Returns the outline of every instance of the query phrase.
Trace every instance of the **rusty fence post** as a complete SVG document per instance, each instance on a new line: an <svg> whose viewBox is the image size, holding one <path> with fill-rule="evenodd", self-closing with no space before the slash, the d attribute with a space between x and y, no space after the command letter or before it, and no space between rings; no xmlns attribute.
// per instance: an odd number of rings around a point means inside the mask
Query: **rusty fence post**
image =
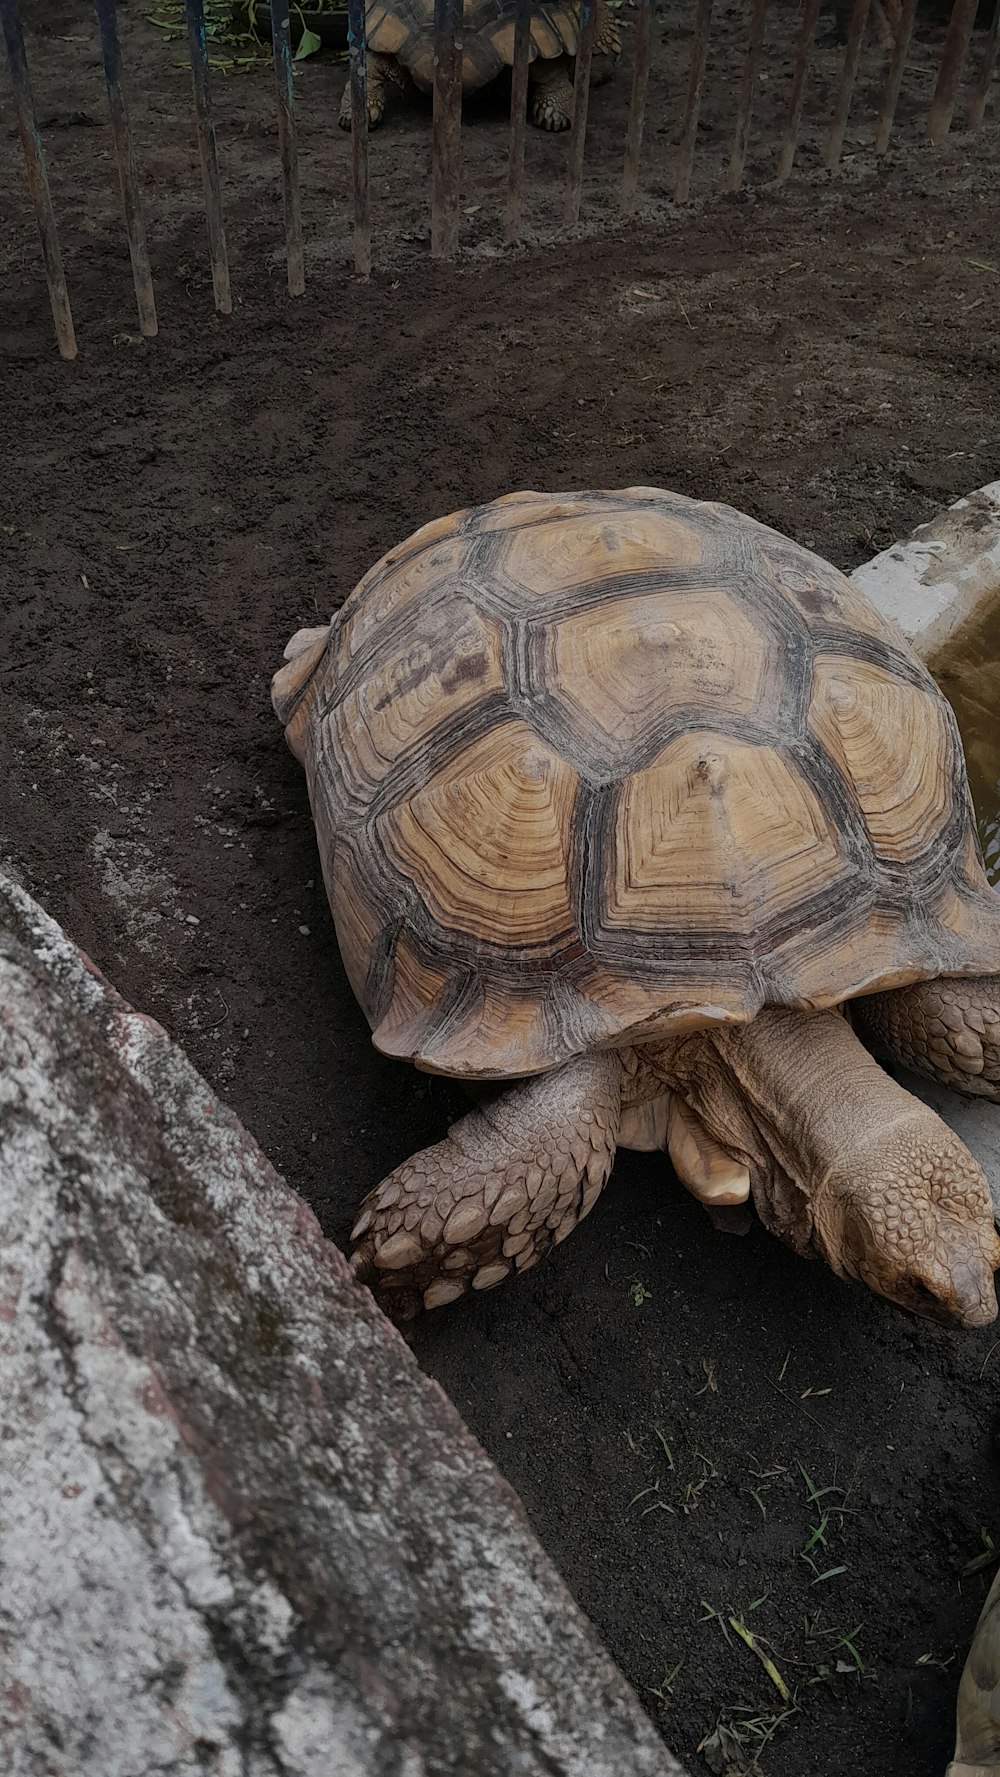
<svg viewBox="0 0 1000 1777"><path fill-rule="evenodd" d="M281 164L288 292L293 297L302 295L305 289L304 256L298 173L297 148L294 112L294 82L290 35L289 0L271 0L272 45L276 87L278 139Z"/></svg>
<svg viewBox="0 0 1000 1777"><path fill-rule="evenodd" d="M221 189L214 123L211 108L208 80L208 61L203 0L185 0L185 7L194 96L196 127L201 162L215 309L221 314L232 313L232 302Z"/></svg>
<svg viewBox="0 0 1000 1777"><path fill-rule="evenodd" d="M804 0L802 19L796 49L787 119L776 170L776 183L783 183L791 173L798 144L808 76L809 60L813 45L822 0Z"/></svg>
<svg viewBox="0 0 1000 1777"><path fill-rule="evenodd" d="M632 89L628 119L625 158L620 193L619 210L623 219L633 214L636 201L652 47L652 0L640 0L635 29L635 53Z"/></svg>
<svg viewBox="0 0 1000 1777"><path fill-rule="evenodd" d="M579 222L589 103L590 81L597 16L596 0L581 0L578 51L575 61L573 89L574 93L572 126L569 146L566 197L566 224L572 228Z"/></svg>
<svg viewBox="0 0 1000 1777"><path fill-rule="evenodd" d="M531 37L532 0L516 0L511 90L510 140L508 166L508 184L505 227L507 240L511 242L519 240L521 232L529 61Z"/></svg>
<svg viewBox="0 0 1000 1777"><path fill-rule="evenodd" d="M984 54L983 61L969 113L968 125L969 131L976 132L983 122L989 94L989 90L996 64L1000 34L1000 0L995 0L992 22Z"/></svg>
<svg viewBox="0 0 1000 1777"><path fill-rule="evenodd" d="M121 56L115 0L95 0L109 106L113 153L120 189L140 327L143 336L150 338L157 335L156 307L147 248L138 177L122 79Z"/></svg>
<svg viewBox="0 0 1000 1777"><path fill-rule="evenodd" d="M882 155L888 150L911 41L916 13L917 0L904 0L886 80L874 144L876 153Z"/></svg>
<svg viewBox="0 0 1000 1777"><path fill-rule="evenodd" d="M674 203L679 204L685 203L689 197L700 111L701 97L706 65L712 13L712 0L696 0L695 21L687 88L684 120L680 145L674 195Z"/></svg>
<svg viewBox="0 0 1000 1777"><path fill-rule="evenodd" d="M354 214L354 261L356 274L367 279L371 272L371 231L368 150L368 121L366 43L366 0L348 0L348 31L351 107L351 143Z"/></svg>
<svg viewBox="0 0 1000 1777"><path fill-rule="evenodd" d="M435 0L434 70L432 148L431 246L432 258L455 259L458 250L459 228L463 33L463 0Z"/></svg>
<svg viewBox="0 0 1000 1777"><path fill-rule="evenodd" d="M0 0L0 13L13 90L17 128L25 163L27 183L38 226L50 304L59 352L64 359L71 360L77 356L76 339L43 153L32 98L22 31L15 0Z"/></svg>
<svg viewBox="0 0 1000 1777"><path fill-rule="evenodd" d="M752 0L751 22L741 84L739 103L727 185L728 192L735 193L741 189L748 143L759 61L764 36L768 0Z"/></svg>
<svg viewBox="0 0 1000 1777"><path fill-rule="evenodd" d="M939 70L929 116L929 133L935 146L942 146L951 127L961 76L967 56L978 7L977 0L955 0L946 33Z"/></svg>
<svg viewBox="0 0 1000 1777"><path fill-rule="evenodd" d="M859 67L864 36L872 0L855 0L851 15L843 67L837 89L834 111L824 156L824 164L829 171L834 172L839 165Z"/></svg>

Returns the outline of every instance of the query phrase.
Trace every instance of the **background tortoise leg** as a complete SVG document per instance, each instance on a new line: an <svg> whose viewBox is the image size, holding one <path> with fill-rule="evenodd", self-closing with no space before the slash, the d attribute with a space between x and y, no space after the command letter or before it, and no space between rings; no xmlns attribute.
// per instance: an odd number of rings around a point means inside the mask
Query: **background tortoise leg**
<svg viewBox="0 0 1000 1777"><path fill-rule="evenodd" d="M969 1655L962 1673L957 1699L957 1734L954 1760L949 1764L946 1777L994 1777L1000 1769L1000 1579L999 1575L994 1581L978 1623Z"/></svg>
<svg viewBox="0 0 1000 1777"><path fill-rule="evenodd" d="M597 0L594 47L591 71L591 88L603 85L613 78L621 53L621 36L618 24L605 0Z"/></svg>
<svg viewBox="0 0 1000 1777"><path fill-rule="evenodd" d="M530 112L533 123L540 128L555 132L569 129L572 123L573 109L573 85L570 75L571 59L563 56L552 60L538 58L529 65L529 81L531 97Z"/></svg>
<svg viewBox="0 0 1000 1777"><path fill-rule="evenodd" d="M405 1161L366 1197L352 1233L352 1266L359 1279L370 1286L385 1311L400 1318L453 1301L471 1289L489 1289L515 1271L529 1270L552 1246L562 1241L592 1208L610 1172L618 1140L622 1089L622 1061L616 1053L580 1056L557 1070L526 1081L460 1119L446 1139Z"/></svg>
<svg viewBox="0 0 1000 1777"><path fill-rule="evenodd" d="M408 77L395 56L368 51L366 56L367 98L369 128L375 128L382 121L392 89L402 92L406 90ZM339 127L350 130L352 123L352 113L350 81L344 91L338 119Z"/></svg>
<svg viewBox="0 0 1000 1777"><path fill-rule="evenodd" d="M574 58L564 56L551 60L538 58L529 65L532 121L539 127L553 132L571 128L574 108L573 87ZM590 81L591 87L601 86L613 77L621 52L621 38L619 26L605 0L597 0L594 44Z"/></svg>
<svg viewBox="0 0 1000 1777"><path fill-rule="evenodd" d="M964 978L948 977L921 982L851 1002L851 1015L860 1035L880 1054L959 1092L1000 1102L1000 975Z"/></svg>

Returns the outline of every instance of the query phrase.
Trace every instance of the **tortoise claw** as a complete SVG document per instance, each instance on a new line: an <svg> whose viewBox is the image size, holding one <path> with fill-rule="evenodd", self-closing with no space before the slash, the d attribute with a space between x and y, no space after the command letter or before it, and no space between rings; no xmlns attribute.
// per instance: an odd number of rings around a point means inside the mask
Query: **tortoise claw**
<svg viewBox="0 0 1000 1777"><path fill-rule="evenodd" d="M374 1258L375 1249L373 1239L360 1241L349 1257L349 1261L355 1280L359 1283L373 1289L378 1276Z"/></svg>
<svg viewBox="0 0 1000 1777"><path fill-rule="evenodd" d="M375 1264L375 1242L369 1238L361 1241L350 1255L349 1262L355 1281L369 1290L380 1310L401 1330L418 1318L424 1308L420 1290L408 1285L393 1285L387 1281L386 1273Z"/></svg>

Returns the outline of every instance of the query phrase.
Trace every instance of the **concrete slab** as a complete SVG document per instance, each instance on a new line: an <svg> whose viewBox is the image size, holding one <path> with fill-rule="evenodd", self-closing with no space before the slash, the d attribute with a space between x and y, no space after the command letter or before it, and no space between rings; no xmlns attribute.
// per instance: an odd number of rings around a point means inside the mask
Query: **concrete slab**
<svg viewBox="0 0 1000 1777"><path fill-rule="evenodd" d="M985 607L1000 600L1000 480L973 492L898 543L853 571L851 577L883 614L893 620L932 669L936 657L961 628L975 621ZM912 1076L903 1076L904 1085L935 1108L973 1152L986 1172L1000 1223L1000 1108L964 1098Z"/></svg>
<svg viewBox="0 0 1000 1777"><path fill-rule="evenodd" d="M928 662L985 602L1000 595L1000 480L968 494L934 519L853 571L850 578L903 632Z"/></svg>

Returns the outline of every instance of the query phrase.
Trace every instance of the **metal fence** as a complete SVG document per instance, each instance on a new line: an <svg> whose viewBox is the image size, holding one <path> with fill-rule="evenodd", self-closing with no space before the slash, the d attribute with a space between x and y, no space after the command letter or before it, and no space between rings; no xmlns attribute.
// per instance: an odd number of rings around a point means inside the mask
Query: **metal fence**
<svg viewBox="0 0 1000 1777"><path fill-rule="evenodd" d="M430 252L440 260L458 255L462 82L462 0L435 0ZM0 11L29 192L36 212L59 352L67 359L76 356L74 325L40 137L35 115L17 0L0 0ZM840 163L869 17L875 7L889 36L879 111L874 124L874 149L881 156L888 150L913 34L918 0L887 0L895 16L890 28L882 0L852 0L842 64L825 128L824 164L832 173ZM127 110L115 0L95 0L109 107L112 147L120 188L141 333L156 336L157 320L136 164ZM185 0L195 121L201 159L215 308L226 315L232 307L218 158L212 112L203 0ZM288 292L297 297L306 289L299 190L289 0L270 0ZM354 121L351 136L355 271L368 278L372 266L364 0L347 0L350 81ZM632 86L617 207L622 220L631 217L637 205L653 33L653 0L636 0ZM521 232L532 0L516 0L505 233L515 243ZM927 116L929 139L939 147L951 131L976 19L979 0L953 0ZM693 0L693 32L673 190L674 202L684 205L690 195L703 87L712 25L713 0ZM772 180L785 182L794 166L822 0L801 0L784 124L776 142ZM581 0L573 115L566 169L565 218L573 226L579 217L585 156L590 72L597 18L595 0ZM769 0L747 0L747 38L725 189L736 193L743 180ZM996 0L979 65L973 71L964 128L973 133L982 125L997 61L1000 0Z"/></svg>

